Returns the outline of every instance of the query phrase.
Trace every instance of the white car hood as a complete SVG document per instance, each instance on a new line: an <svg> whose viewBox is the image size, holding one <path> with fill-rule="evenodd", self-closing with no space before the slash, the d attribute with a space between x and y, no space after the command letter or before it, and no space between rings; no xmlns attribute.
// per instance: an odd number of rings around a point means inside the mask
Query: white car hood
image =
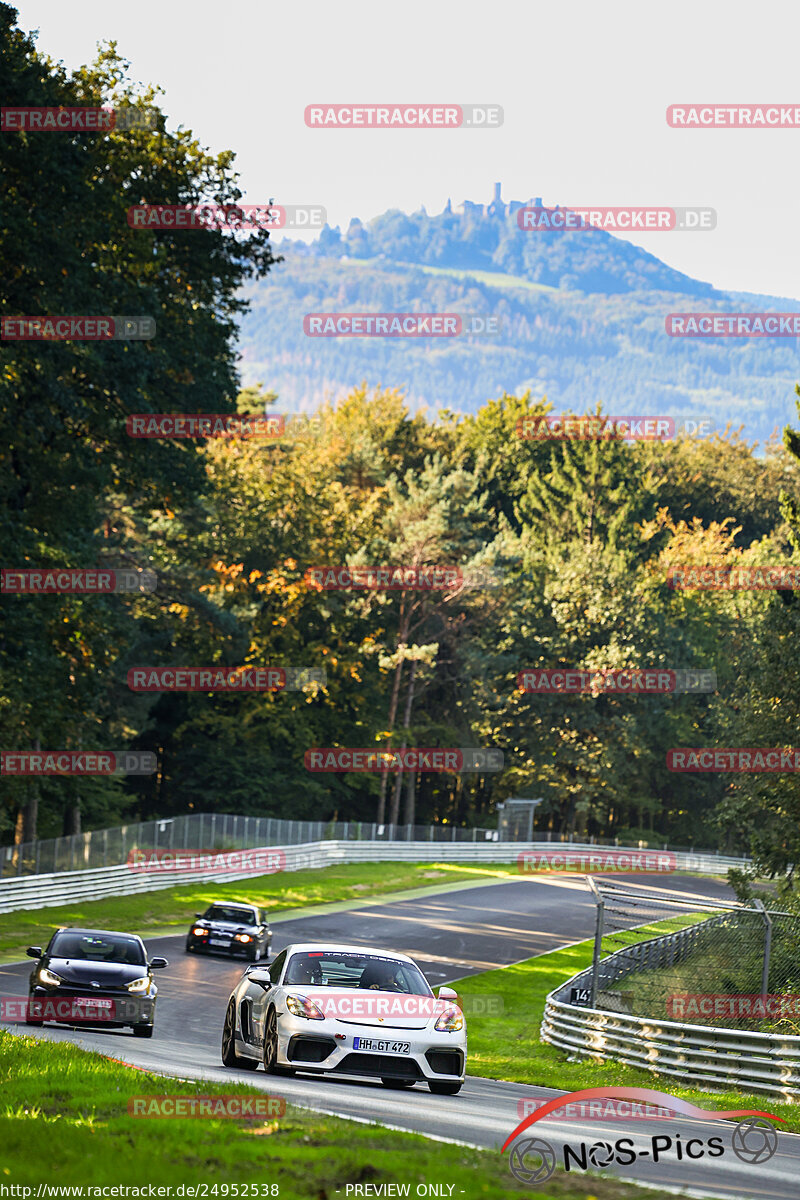
<svg viewBox="0 0 800 1200"><path fill-rule="evenodd" d="M333 1019L340 1025L376 1028L417 1030L425 1028L441 1014L447 1003L432 997L415 996L403 993L355 988L322 987L310 985L293 987L289 984L286 988L287 993L302 994L314 1000L329 1019Z"/></svg>

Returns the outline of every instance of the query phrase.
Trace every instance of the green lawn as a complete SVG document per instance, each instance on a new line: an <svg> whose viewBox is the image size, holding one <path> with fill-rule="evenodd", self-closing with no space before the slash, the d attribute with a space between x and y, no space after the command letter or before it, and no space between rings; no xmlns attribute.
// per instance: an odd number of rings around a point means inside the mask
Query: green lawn
<svg viewBox="0 0 800 1200"><path fill-rule="evenodd" d="M44 945L58 926L71 925L139 932L143 937L175 928L186 928L197 912L216 899L253 901L273 915L288 910L337 902L358 901L411 889L433 888L448 884L520 878L516 863L492 865L456 866L440 863L371 862L260 876L228 883L206 883L186 884L162 890L93 901L79 901L56 907L0 913L0 961L19 958L28 945Z"/></svg>
<svg viewBox="0 0 800 1200"><path fill-rule="evenodd" d="M0 1031L0 1185L149 1185L208 1184L208 1196L234 1195L222 1185L277 1184L281 1200L333 1200L338 1189L345 1200L347 1184L409 1184L412 1197L420 1183L453 1184L453 1198L492 1200L525 1195L535 1200L641 1200L669 1195L590 1175L566 1177L559 1171L541 1192L518 1183L508 1171L508 1157L496 1151L483 1151L292 1108L281 1118L241 1120L207 1118L141 1118L128 1115L129 1098L168 1095L203 1096L264 1094L242 1085L186 1084L133 1069L65 1043L42 1042ZM280 1096L280 1078L269 1092Z"/></svg>
<svg viewBox="0 0 800 1200"><path fill-rule="evenodd" d="M569 1061L566 1051L539 1041L539 1031L547 994L592 963L593 942L587 942L541 955L512 966L466 977L461 981L451 981L470 1010L479 1014L469 1016L469 1074L569 1091L605 1085L654 1088L707 1108L752 1108L770 1112L785 1119L782 1130L800 1132L800 1105L780 1102L767 1093L747 1094L737 1091L713 1092L681 1086L676 1078L614 1062ZM630 941L653 936L661 926L653 926L630 933ZM502 1011L488 1007L488 997L502 998ZM495 1015L481 1015L474 1001L483 996L483 1009Z"/></svg>

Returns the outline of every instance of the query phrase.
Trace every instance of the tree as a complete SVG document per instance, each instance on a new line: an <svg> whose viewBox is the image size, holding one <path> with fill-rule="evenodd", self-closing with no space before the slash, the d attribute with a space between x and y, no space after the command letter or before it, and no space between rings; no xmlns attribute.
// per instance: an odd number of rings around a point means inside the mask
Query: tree
<svg viewBox="0 0 800 1200"><path fill-rule="evenodd" d="M101 52L96 63L71 74L37 53L32 40L15 27L15 10L0 3L0 45L6 70L5 105L135 105L157 114L157 129L107 133L5 133L0 151L5 220L0 236L0 251L6 265L0 286L3 315L149 315L156 319L156 337L141 342L4 342L4 368L0 388L2 534L7 563L17 567L151 564L151 547L125 539L130 511L166 514L198 492L203 476L201 449L185 443L131 441L124 418L135 412L230 411L236 383L234 342L237 316L246 308L239 289L246 279L264 274L274 262L267 232L242 242L219 231L135 231L127 222L126 208L137 202L186 203L210 197L222 203L240 199L230 153L210 156L187 131L169 135L152 90L136 96L124 80L127 65L112 46ZM38 596L3 602L4 702L0 716L3 745L64 747L80 728L86 748L100 747L126 720L109 725L110 660L132 631L134 614L124 597ZM26 834L36 835L31 800ZM9 807L19 809L20 797L12 792Z"/></svg>

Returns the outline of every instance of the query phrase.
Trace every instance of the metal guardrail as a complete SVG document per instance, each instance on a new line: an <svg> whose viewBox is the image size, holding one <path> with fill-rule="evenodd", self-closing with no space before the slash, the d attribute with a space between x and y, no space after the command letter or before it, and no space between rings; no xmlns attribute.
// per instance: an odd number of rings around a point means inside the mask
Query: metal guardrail
<svg viewBox="0 0 800 1200"><path fill-rule="evenodd" d="M0 846L0 878L105 867L125 862L132 848L165 849L249 849L271 845L282 846L329 840L406 841L476 841L497 840L497 831L483 828L469 829L451 825L379 825L373 822L334 822L291 820L269 817L253 817L224 813L193 813L176 817L153 820L51 839Z"/></svg>
<svg viewBox="0 0 800 1200"><path fill-rule="evenodd" d="M584 845L565 835L534 831L532 839L503 838L496 829L461 827L449 824L425 825L396 825L357 821L339 822L292 820L270 817L254 817L225 813L192 813L50 839L0 846L0 878L105 867L125 862L131 849L137 847L160 849L250 849L267 846L286 846L327 840L401 842L446 842L529 841L543 843ZM654 836L652 842L639 842L638 848L667 850L694 854L696 849L660 843ZM592 846L619 846L618 839L593 837L589 839ZM714 855L713 851L700 850L700 854Z"/></svg>
<svg viewBox="0 0 800 1200"><path fill-rule="evenodd" d="M542 1040L565 1050L603 1061L610 1059L708 1086L770 1092L790 1102L800 1097L800 1037L721 1028L639 1016L570 1004L567 999L572 988L591 990L593 969L588 967L547 996L540 1034ZM645 941L616 952L600 963L598 984L615 982L629 973L633 965L659 967L680 961L703 939L703 928L727 922L732 914L724 914L677 932Z"/></svg>
<svg viewBox="0 0 800 1200"><path fill-rule="evenodd" d="M241 870L228 873L192 871L190 877L178 871L146 872L123 863L98 869L23 876L0 879L0 912L39 908L81 900L86 900L158 890L186 883L217 881L222 882L252 877L254 872ZM501 842L400 842L324 840L305 844L264 847L260 849L280 850L285 856L285 870L317 869L338 863L394 861L466 863L512 863L537 844ZM713 855L676 854L676 869L712 875L724 875L731 866L743 866L747 860L725 858ZM597 852L597 846L572 844L571 851Z"/></svg>

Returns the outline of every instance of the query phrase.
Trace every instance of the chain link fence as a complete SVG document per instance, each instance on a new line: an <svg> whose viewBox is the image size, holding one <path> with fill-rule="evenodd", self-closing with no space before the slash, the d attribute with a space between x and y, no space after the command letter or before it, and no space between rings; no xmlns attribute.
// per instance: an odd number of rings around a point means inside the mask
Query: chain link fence
<svg viewBox="0 0 800 1200"><path fill-rule="evenodd" d="M210 850L251 849L273 845L285 846L327 840L360 841L392 841L481 842L496 839L496 831L443 825L418 826L378 824L370 822L315 822L219 813L204 813L144 822L53 839L0 847L0 877L89 869L125 863L134 850Z"/></svg>
<svg viewBox="0 0 800 1200"><path fill-rule="evenodd" d="M461 827L450 824L418 825L382 825L372 822L316 822L220 813L202 813L149 821L57 838L0 846L0 878L106 867L126 862L133 849L204 850L249 849L273 845L285 846L325 840L356 841L482 843L493 841L619 846L619 839L565 834L531 830L532 821L526 814L512 820L500 820L499 829ZM719 856L719 851L672 845L655 840L638 842L638 849L657 849Z"/></svg>
<svg viewBox="0 0 800 1200"><path fill-rule="evenodd" d="M800 917L770 909L757 900L751 907L695 896L663 896L635 886L589 880L598 905L593 966L583 989L576 989L576 1002L612 1012L667 1021L793 1035L800 1034Z"/></svg>

